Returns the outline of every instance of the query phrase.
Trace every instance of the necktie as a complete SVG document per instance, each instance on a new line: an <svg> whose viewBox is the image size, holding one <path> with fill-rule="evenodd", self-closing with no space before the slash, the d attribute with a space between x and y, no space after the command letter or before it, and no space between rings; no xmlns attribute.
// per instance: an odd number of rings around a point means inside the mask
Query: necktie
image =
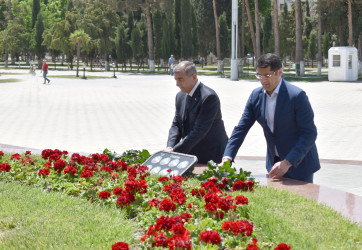
<svg viewBox="0 0 362 250"><path fill-rule="evenodd" d="M185 112L187 114L188 114L192 106L192 101L193 103L192 97L189 95L186 96Z"/></svg>

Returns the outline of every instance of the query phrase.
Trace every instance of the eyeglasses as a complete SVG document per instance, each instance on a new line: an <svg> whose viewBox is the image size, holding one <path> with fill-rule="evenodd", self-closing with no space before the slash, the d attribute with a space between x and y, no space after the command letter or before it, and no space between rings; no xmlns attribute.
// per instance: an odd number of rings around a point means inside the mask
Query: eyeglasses
<svg viewBox="0 0 362 250"><path fill-rule="evenodd" d="M277 72L275 71L272 73L264 74L264 75L257 73L255 74L257 75L255 75L257 79L266 78L270 78Z"/></svg>

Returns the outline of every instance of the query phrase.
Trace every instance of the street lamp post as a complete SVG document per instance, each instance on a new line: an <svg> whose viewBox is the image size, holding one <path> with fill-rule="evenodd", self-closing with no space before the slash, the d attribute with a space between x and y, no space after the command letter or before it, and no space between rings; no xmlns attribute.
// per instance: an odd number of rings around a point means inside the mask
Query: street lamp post
<svg viewBox="0 0 362 250"><path fill-rule="evenodd" d="M85 75L85 72L86 64L84 61L83 66L83 77L80 79L87 79Z"/></svg>
<svg viewBox="0 0 362 250"><path fill-rule="evenodd" d="M114 71L113 78L117 78L117 76L115 74L115 62L113 62L113 67Z"/></svg>

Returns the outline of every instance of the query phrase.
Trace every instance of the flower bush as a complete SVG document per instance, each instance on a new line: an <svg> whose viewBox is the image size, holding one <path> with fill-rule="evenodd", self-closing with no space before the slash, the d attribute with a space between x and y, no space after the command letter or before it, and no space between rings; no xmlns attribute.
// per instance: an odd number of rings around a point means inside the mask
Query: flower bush
<svg viewBox="0 0 362 250"><path fill-rule="evenodd" d="M88 156L83 156L76 153L69 156L67 151L45 149L40 156L33 156L28 151L23 155L18 154L8 155L0 151L0 181L16 181L29 185L39 186L49 191L57 191L64 192L70 195L87 199L91 202L120 209L130 218L136 220L139 226L145 232L142 238L127 242L120 242L112 243L112 249L129 249L129 244L135 245L139 248L148 249L156 247L174 249L230 249L234 248L243 249L261 249L265 246L270 250L270 242L262 243L258 242L253 222L249 221L248 200L242 192L252 192L255 187L255 182L250 176L250 172L237 171L229 165L219 166L211 161L208 165L208 170L196 178L189 178L182 176L162 176L150 175L148 168L141 165L149 156L148 151L127 151L121 155L105 150L103 154L92 154ZM286 243L280 243L274 249L292 249Z"/></svg>

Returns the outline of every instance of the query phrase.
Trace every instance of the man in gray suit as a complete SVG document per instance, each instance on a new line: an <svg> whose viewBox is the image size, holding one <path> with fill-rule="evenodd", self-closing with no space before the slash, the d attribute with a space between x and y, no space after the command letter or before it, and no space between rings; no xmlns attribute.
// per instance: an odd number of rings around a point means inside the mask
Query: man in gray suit
<svg viewBox="0 0 362 250"><path fill-rule="evenodd" d="M247 103L243 114L237 126L235 127L229 140L223 157L222 164L226 161L233 161L249 130L256 121L262 126L267 144L267 149L266 166L270 178L277 179L284 177L295 179L307 182L313 182L313 174L320 169L320 164L315 141L317 137L317 131L314 121L314 114L306 93L301 89L285 81L282 77L283 72L281 60L276 54L267 54L261 56L257 62L257 77L263 86L254 90L251 94Z"/></svg>
<svg viewBox="0 0 362 250"><path fill-rule="evenodd" d="M205 164L210 160L220 163L228 139L222 118L219 99L215 91L201 83L198 79L195 65L191 62L187 61L183 61L176 66L174 70L174 77L177 85L181 90L176 96L176 111L169 134L166 151L184 153L197 156L199 163Z"/></svg>

